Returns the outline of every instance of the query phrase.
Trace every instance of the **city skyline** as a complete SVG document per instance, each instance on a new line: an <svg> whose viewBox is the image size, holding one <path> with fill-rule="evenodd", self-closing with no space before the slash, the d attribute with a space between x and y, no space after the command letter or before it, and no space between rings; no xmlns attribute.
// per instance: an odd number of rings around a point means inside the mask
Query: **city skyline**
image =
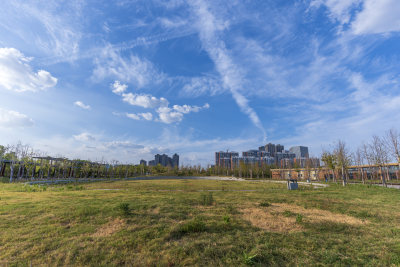
<svg viewBox="0 0 400 267"><path fill-rule="evenodd" d="M252 1L136 1L94 2L73 0L52 2L40 1L1 1L0 6L3 13L0 19L0 144L5 145L21 141L51 156L61 155L69 158L117 160L126 163L133 163L156 154L179 153L181 164L206 166L213 163L214 152L226 149L240 151L268 142L285 144L289 147L299 144L310 147L310 156L320 156L322 149L341 139L353 150L364 141L393 127L400 130L396 122L400 121L400 65L398 47L400 35L400 2L395 0L374 1L370 0Z"/></svg>

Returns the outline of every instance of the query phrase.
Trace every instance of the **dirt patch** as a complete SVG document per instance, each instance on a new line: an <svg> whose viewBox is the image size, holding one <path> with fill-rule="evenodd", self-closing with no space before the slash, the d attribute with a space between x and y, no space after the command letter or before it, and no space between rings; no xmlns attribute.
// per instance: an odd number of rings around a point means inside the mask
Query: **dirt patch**
<svg viewBox="0 0 400 267"><path fill-rule="evenodd" d="M103 225L99 228L97 230L93 235L93 237L106 237L110 236L115 233L122 229L126 224L126 223L123 219L117 218L113 220L108 222L108 223Z"/></svg>
<svg viewBox="0 0 400 267"><path fill-rule="evenodd" d="M250 222L253 226L273 232L285 233L302 231L304 229L302 225L296 222L297 215L300 214L303 221L307 221L312 223L325 222L330 222L347 224L355 226L363 225L368 223L368 221L359 219L351 216L333 213L329 211L317 209L306 209L302 207L285 203L274 203L267 207L243 207L240 211L244 219Z"/></svg>
<svg viewBox="0 0 400 267"><path fill-rule="evenodd" d="M152 215L153 214L159 214L160 212L160 207L157 207L151 210Z"/></svg>
<svg viewBox="0 0 400 267"><path fill-rule="evenodd" d="M246 208L240 210L245 220L249 221L252 225L265 230L272 232L286 233L293 232L297 232L303 230L303 227L299 224L296 223L296 218L290 217L286 217L275 212L271 212L264 208L258 208L252 207L254 208Z"/></svg>

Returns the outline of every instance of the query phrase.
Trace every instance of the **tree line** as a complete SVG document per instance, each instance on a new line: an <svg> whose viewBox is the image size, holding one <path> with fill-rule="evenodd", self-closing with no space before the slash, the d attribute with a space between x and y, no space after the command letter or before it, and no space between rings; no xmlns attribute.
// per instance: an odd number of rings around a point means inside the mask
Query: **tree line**
<svg viewBox="0 0 400 267"><path fill-rule="evenodd" d="M364 184L369 175L362 166L366 166L373 171L372 175L379 178L384 186L386 186L389 179L390 181L389 163L393 162L397 162L400 170L400 134L396 129L391 129L382 136L373 135L370 141L363 143L352 152L348 148L345 142L341 140L339 140L329 149L324 150L321 156L321 160L325 163L325 165L331 172L335 181L340 177L344 186L345 186L349 179L348 170L351 165L357 166L359 176Z"/></svg>
<svg viewBox="0 0 400 267"><path fill-rule="evenodd" d="M178 168L167 167L159 165L154 166L123 164L116 160L95 162L87 160L76 159L72 160L59 156L55 157L46 157L44 153L35 150L28 145L19 142L15 145L0 146L0 177L11 182L21 180L68 178L125 178L146 175L200 176L233 176L241 178L268 179L272 177L271 169L293 169L298 170L302 167L310 172L320 170L319 159L315 158L304 159L304 162L285 160L278 165L258 164L247 164L242 161L231 167L213 166L203 167L199 165L195 166L182 166ZM323 149L321 160L332 176L334 181L341 180L345 186L349 179L349 167L353 165L357 166L359 175L364 184L366 179L370 178L371 173L366 172L362 166L366 166L373 171L374 177L379 178L385 186L390 179L389 170L389 163L394 161L400 165L400 134L396 129L391 129L382 136L373 136L369 142L363 143L354 151L350 151L344 141L339 140L327 149Z"/></svg>

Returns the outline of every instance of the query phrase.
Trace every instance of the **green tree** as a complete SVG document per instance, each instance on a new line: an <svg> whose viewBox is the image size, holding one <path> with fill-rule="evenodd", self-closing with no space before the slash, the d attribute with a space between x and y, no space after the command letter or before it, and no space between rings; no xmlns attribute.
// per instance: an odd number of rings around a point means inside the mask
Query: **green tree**
<svg viewBox="0 0 400 267"><path fill-rule="evenodd" d="M321 159L324 163L327 168L331 170L332 170L333 178L334 183L336 180L335 171L337 163L337 160L336 155L328 151L324 151L322 154Z"/></svg>

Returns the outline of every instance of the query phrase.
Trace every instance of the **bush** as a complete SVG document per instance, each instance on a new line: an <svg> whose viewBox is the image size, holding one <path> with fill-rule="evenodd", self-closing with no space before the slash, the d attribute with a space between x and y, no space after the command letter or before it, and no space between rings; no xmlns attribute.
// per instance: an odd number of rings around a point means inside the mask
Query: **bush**
<svg viewBox="0 0 400 267"><path fill-rule="evenodd" d="M201 204L206 206L210 206L213 205L214 201L212 192L207 193L209 194L202 194L201 197Z"/></svg>
<svg viewBox="0 0 400 267"><path fill-rule="evenodd" d="M125 217L126 216L130 215L130 210L129 203L127 203L123 202L125 203L120 203L118 206L118 208L122 213Z"/></svg>

